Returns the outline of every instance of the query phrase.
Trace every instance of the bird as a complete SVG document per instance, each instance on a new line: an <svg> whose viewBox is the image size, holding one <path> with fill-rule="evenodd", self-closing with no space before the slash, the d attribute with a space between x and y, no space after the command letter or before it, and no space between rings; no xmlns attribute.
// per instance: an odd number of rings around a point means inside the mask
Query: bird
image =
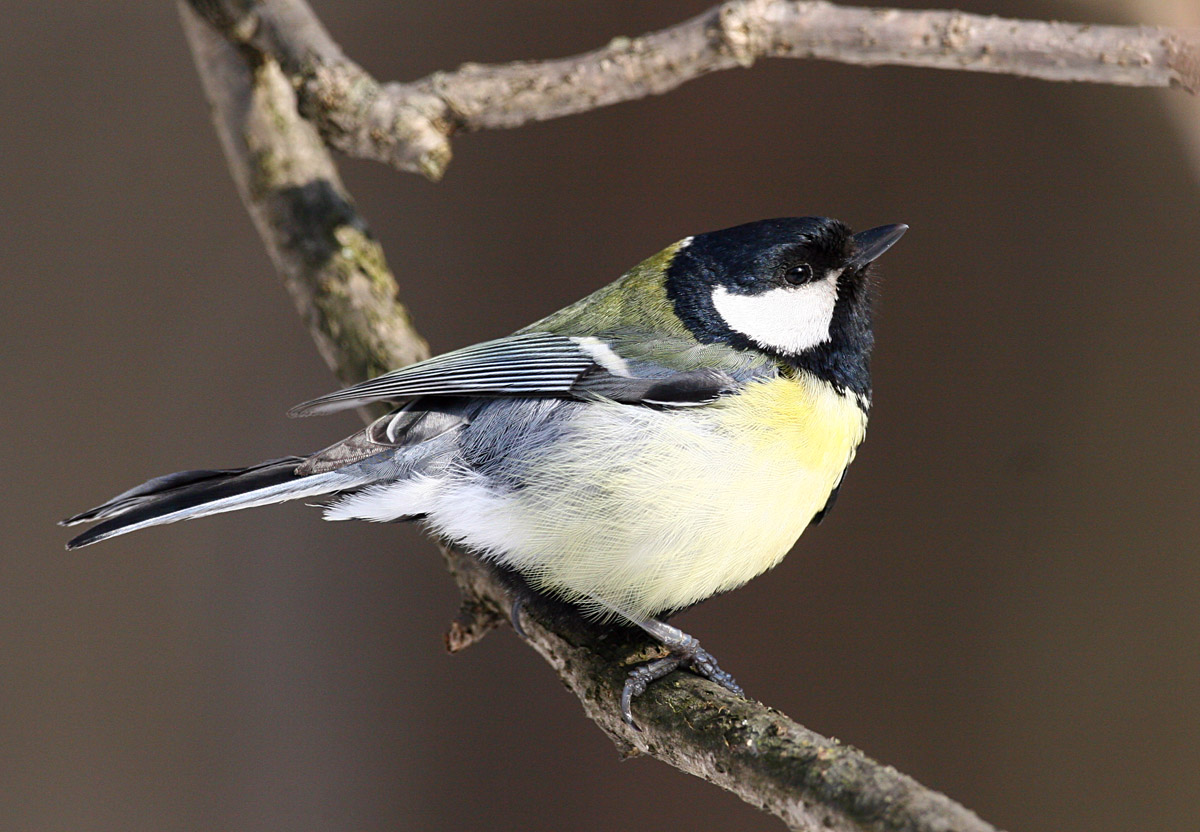
<svg viewBox="0 0 1200 832"><path fill-rule="evenodd" d="M393 408L359 432L312 455L286 457L243 468L185 471L158 477L63 521L62 525L95 524L66 544L72 550L147 527L284 501L322 499L327 520L422 521L431 533L520 578L532 592L558 601L600 623L639 627L664 646L666 655L630 670L619 701L623 719L636 728L631 706L653 681L683 667L743 696L742 688L694 638L666 621L673 613L741 585L777 565L805 530L828 515L866 430L871 398L873 263L909 229L900 223L855 233L838 219L810 216L767 219L684 238L635 266L616 281L508 336L444 353L298 405L288 415L305 417L383 403ZM520 596L511 610L519 633Z"/></svg>

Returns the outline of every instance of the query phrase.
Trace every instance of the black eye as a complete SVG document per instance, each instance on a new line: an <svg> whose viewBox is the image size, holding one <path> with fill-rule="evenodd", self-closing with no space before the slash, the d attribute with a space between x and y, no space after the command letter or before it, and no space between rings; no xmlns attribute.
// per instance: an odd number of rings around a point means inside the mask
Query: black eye
<svg viewBox="0 0 1200 832"><path fill-rule="evenodd" d="M783 277L786 282L792 285L800 285L809 282L813 279L813 271L811 266L806 263L801 263L790 267L784 272Z"/></svg>

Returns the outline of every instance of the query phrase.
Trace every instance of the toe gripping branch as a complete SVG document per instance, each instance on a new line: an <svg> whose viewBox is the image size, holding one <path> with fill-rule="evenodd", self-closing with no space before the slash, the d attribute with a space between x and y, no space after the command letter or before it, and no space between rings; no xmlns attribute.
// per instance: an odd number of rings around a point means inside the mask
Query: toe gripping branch
<svg viewBox="0 0 1200 832"><path fill-rule="evenodd" d="M632 705L634 700L644 694L652 683L681 668L688 668L694 673L715 683L738 696L744 696L743 690L731 675L720 668L715 658L701 646L698 640L677 628L655 619L637 622L640 627L668 649L668 655L638 666L629 673L622 691L620 704L623 721L635 730L640 730L632 716ZM510 596L508 612L512 628L521 639L529 639L522 623L525 601L524 595L517 593Z"/></svg>
<svg viewBox="0 0 1200 832"><path fill-rule="evenodd" d="M679 668L687 668L696 674L710 680L740 697L744 697L744 691L731 674L721 669L713 656L702 648L698 640L676 628L655 619L640 625L649 633L660 640L670 651L668 655L637 667L629 673L621 697L621 710L624 721L633 729L640 730L632 715L632 701L644 693L651 683L664 677Z"/></svg>

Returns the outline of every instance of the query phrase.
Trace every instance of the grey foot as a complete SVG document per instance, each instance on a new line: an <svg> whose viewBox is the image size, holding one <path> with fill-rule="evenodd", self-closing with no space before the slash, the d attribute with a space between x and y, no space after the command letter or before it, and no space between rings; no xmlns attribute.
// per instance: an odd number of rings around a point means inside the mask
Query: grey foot
<svg viewBox="0 0 1200 832"><path fill-rule="evenodd" d="M624 721L635 730L640 730L633 718L631 709L633 700L644 693L651 683L682 667L714 682L737 696L744 696L744 692L732 676L720 668L714 657L700 646L698 640L671 626L655 620L640 623L645 630L663 643L670 651L669 655L635 668L628 676L621 696L621 710Z"/></svg>

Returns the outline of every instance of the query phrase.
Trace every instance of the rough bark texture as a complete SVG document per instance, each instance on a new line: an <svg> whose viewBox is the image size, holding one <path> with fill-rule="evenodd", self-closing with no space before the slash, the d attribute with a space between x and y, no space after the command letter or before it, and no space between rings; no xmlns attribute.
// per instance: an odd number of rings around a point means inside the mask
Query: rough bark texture
<svg viewBox="0 0 1200 832"><path fill-rule="evenodd" d="M617 38L601 49L564 59L490 66L470 64L411 83L379 83L342 53L303 0L193 0L193 5L232 40L276 59L298 90L301 112L316 124L329 144L350 154L378 160L437 180L451 161L450 137L455 131L515 127L667 91L708 72L751 65L759 58L814 58L866 65L889 64L1010 74L1043 79L1200 90L1200 39L1195 30L1077 24L1006 19L946 11L914 11L860 8L800 0L731 0L679 25L634 38Z"/></svg>
<svg viewBox="0 0 1200 832"><path fill-rule="evenodd" d="M295 93L278 64L249 50L239 51L184 9L186 34L198 66L205 93L211 105L216 129L242 199L302 317L308 324L322 356L344 382L357 381L427 357L428 349L397 298L397 287L380 247L350 199L319 133L297 112Z"/></svg>
<svg viewBox="0 0 1200 832"><path fill-rule="evenodd" d="M909 832L987 832L994 828L948 798L838 742L815 734L761 703L737 698L708 681L682 671L656 684L634 706L642 731L626 727L619 714L619 694L629 666L657 655L658 648L639 632L593 626L575 617L533 607L522 616L526 638L581 701L585 711L626 754L647 754L727 789L753 805L780 817L791 829L902 830ZM298 115L296 97L280 64L252 50L232 46L181 0L180 13L233 175L266 246L327 359L348 382L423 356L425 347L395 297L395 281L345 191L317 132ZM470 556L444 547L443 553L464 595L463 609L446 639L451 650L463 649L505 620L509 597L504 579Z"/></svg>
<svg viewBox="0 0 1200 832"><path fill-rule="evenodd" d="M908 832L983 832L994 828L960 805L889 766L879 764L855 748L806 729L778 711L753 700L738 698L711 682L681 671L652 686L633 708L641 730L630 729L622 719L617 704L629 667L660 655L659 649L637 631L602 629L576 618L528 607L520 618L526 640L556 671L564 685L578 697L586 713L626 755L647 754L731 791L748 803L779 817L789 828L799 830L904 830ZM481 611L483 631L501 621L508 604L507 589L489 567L470 556L442 546L442 552L464 596L464 610Z"/></svg>

